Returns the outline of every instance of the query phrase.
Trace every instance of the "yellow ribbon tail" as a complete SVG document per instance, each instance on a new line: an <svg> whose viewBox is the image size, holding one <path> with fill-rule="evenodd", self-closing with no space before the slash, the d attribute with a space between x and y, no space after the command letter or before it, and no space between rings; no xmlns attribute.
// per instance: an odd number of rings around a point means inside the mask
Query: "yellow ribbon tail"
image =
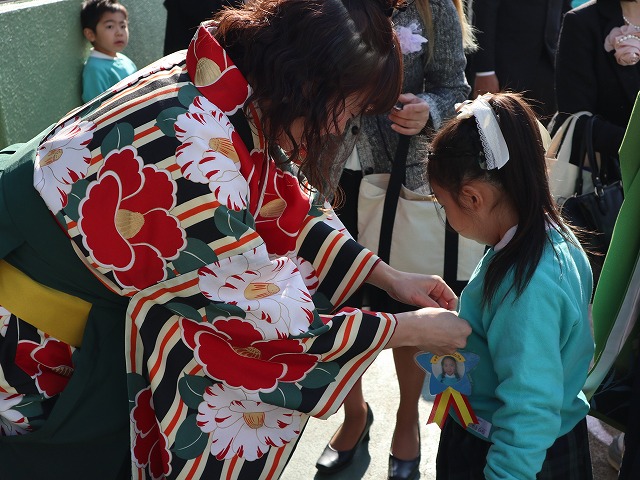
<svg viewBox="0 0 640 480"><path fill-rule="evenodd" d="M469 403L467 397L459 392L454 390L452 394L453 400L453 406L459 419L465 428L470 424L477 424L478 420Z"/></svg>
<svg viewBox="0 0 640 480"><path fill-rule="evenodd" d="M450 408L454 409L459 419L465 428L470 424L477 424L478 420L465 395L450 387L449 387L436 396L427 424L435 422L442 429Z"/></svg>
<svg viewBox="0 0 640 480"><path fill-rule="evenodd" d="M452 388L448 387L448 388L436 396L427 424L434 422L442 429L444 425L445 420L449 410L451 401L451 392L455 392Z"/></svg>

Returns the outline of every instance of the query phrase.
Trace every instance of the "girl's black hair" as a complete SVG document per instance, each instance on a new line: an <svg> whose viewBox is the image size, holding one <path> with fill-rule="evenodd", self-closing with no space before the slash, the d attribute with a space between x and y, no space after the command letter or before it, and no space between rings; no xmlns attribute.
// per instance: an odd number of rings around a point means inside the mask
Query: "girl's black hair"
<svg viewBox="0 0 640 480"><path fill-rule="evenodd" d="M458 199L463 186L474 179L488 181L503 191L511 201L518 215L518 228L512 240L494 256L487 271L483 288L484 303L491 303L501 282L513 268L516 293L520 295L529 282L541 258L548 236L547 228L551 224L565 239L575 244L569 228L562 220L549 190L544 147L535 114L520 94L506 92L492 95L488 101L497 117L500 128L509 150L509 161L500 169L487 170L482 168L483 149L475 118L452 118L434 137L427 165L427 172L429 180L451 193L457 204L462 207Z"/></svg>
<svg viewBox="0 0 640 480"><path fill-rule="evenodd" d="M254 89L249 103L255 101L259 105L267 149L273 158L277 158L277 139L283 133L288 136L293 146L288 158L300 164L310 184L330 197L334 187L328 181L341 139L340 135L327 136L327 131L336 125L339 117L345 110L347 98L356 93L362 101L363 109L355 114L377 114L390 111L401 92L402 76L402 58L398 42L387 13L393 2L386 0L252 0L239 9L224 10L214 18L218 25L215 35ZM300 116L305 119L302 143L306 152L301 156L301 145L292 136L291 125Z"/></svg>

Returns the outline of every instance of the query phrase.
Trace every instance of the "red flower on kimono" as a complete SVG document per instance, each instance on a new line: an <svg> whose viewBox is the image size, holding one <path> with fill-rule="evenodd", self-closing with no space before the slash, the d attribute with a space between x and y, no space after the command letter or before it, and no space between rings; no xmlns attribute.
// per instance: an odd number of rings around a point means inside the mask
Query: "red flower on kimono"
<svg viewBox="0 0 640 480"><path fill-rule="evenodd" d="M136 394L135 405L131 411L130 418L135 434L132 443L132 455L133 461L137 467L142 468L147 467L152 479L162 479L171 473L171 453L168 448L168 439L162 431L155 415L152 396L151 387L147 387Z"/></svg>
<svg viewBox="0 0 640 480"><path fill-rule="evenodd" d="M284 256L292 253L295 249L297 236L304 219L310 210L310 198L304 194L296 177L289 172L285 172L271 165L273 173L269 172L267 185L262 205L256 216L256 229L265 242L269 253Z"/></svg>
<svg viewBox="0 0 640 480"><path fill-rule="evenodd" d="M234 318L226 320L218 320L211 324L203 322L199 323L184 318L180 320L183 341L194 351L194 358L204 369L208 376L231 387L237 387L250 391L269 392L276 388L278 382L295 382L304 378L308 372L314 368L318 361L318 356L304 353L304 347L298 339L265 340L262 334L249 322Z"/></svg>
<svg viewBox="0 0 640 480"><path fill-rule="evenodd" d="M53 397L64 390L74 370L72 359L73 347L52 337L46 337L42 344L27 340L18 341L15 360L16 365L33 378L39 391L47 398Z"/></svg>
<svg viewBox="0 0 640 480"><path fill-rule="evenodd" d="M135 148L129 146L117 151L110 152L98 174L97 178L88 188L87 195L80 204L81 217L78 222L79 229L83 236L83 242L98 266L114 270L115 279L123 286L141 289L166 279L166 261L175 259L186 244L186 233L181 227L178 219L169 213L176 204L177 187L169 172L159 169L154 165L144 165Z"/></svg>
<svg viewBox="0 0 640 480"><path fill-rule="evenodd" d="M194 84L202 93L225 113L231 115L244 105L250 93L249 86L239 69L234 65L231 59L206 27L200 27L190 44L186 60L188 72Z"/></svg>

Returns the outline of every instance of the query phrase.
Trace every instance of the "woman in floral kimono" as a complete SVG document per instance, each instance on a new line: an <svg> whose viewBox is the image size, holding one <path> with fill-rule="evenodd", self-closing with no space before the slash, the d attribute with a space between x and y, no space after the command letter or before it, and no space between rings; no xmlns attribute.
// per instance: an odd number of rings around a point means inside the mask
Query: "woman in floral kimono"
<svg viewBox="0 0 640 480"><path fill-rule="evenodd" d="M7 147L0 156L0 478L61 478L165 478L279 478L310 415L324 418L335 412L349 390L383 348L415 344L441 355L465 345L469 325L448 311L457 303L454 293L438 278L397 272L352 240L326 204L320 202L338 135L349 116L388 111L400 92L401 59L389 18L393 5L387 0L254 0L240 9L221 13L214 22L200 26L187 52L179 52L148 66L72 113L28 143ZM351 310L328 314L366 280L402 300L430 308L397 315Z"/></svg>

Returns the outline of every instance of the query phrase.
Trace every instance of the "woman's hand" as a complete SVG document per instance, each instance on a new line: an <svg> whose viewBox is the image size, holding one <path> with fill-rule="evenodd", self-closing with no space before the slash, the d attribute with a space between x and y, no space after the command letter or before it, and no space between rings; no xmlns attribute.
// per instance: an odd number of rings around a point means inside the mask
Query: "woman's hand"
<svg viewBox="0 0 640 480"><path fill-rule="evenodd" d="M450 354L466 346L467 338L471 332L469 324L454 313L441 308L424 308L416 311L400 313L395 315L398 323L393 335L386 348L393 348L411 346L417 347L421 350L438 355Z"/></svg>
<svg viewBox="0 0 640 480"><path fill-rule="evenodd" d="M403 303L424 307L441 307L450 310L455 310L457 306L457 296L440 276L401 272L381 261L376 264L367 281L367 282L384 290L393 298Z"/></svg>
<svg viewBox="0 0 640 480"><path fill-rule="evenodd" d="M391 128L398 133L406 135L415 135L421 132L428 122L430 114L430 109L428 104L422 99L411 93L406 93L399 96L398 101L403 104L403 108L398 110L395 107L389 115L389 119L393 122Z"/></svg>

